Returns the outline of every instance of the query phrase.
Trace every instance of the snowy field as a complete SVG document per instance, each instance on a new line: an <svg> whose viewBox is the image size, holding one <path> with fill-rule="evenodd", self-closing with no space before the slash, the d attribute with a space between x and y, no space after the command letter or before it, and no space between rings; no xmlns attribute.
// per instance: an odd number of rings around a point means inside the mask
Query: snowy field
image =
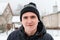
<svg viewBox="0 0 60 40"><path fill-rule="evenodd" d="M60 40L60 30L47 30L47 33L51 34L51 35L54 39L55 40Z"/></svg>
<svg viewBox="0 0 60 40"><path fill-rule="evenodd" d="M51 34L54 39L55 40L60 40L60 30L47 30L47 33ZM7 32L1 33L0 34L0 40L7 40L8 35L13 31L11 29L10 32L9 30L7 34Z"/></svg>

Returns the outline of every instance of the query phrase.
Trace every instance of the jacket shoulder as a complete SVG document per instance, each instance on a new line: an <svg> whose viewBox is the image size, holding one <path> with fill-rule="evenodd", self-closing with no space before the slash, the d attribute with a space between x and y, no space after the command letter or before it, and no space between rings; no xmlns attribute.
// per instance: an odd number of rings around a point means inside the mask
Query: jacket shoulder
<svg viewBox="0 0 60 40"><path fill-rule="evenodd" d="M18 29L17 31L13 31L8 37L7 40L15 40L19 38L20 34L19 33L20 31Z"/></svg>
<svg viewBox="0 0 60 40"><path fill-rule="evenodd" d="M54 40L52 36L50 34L46 33L44 36L44 39L49 40Z"/></svg>

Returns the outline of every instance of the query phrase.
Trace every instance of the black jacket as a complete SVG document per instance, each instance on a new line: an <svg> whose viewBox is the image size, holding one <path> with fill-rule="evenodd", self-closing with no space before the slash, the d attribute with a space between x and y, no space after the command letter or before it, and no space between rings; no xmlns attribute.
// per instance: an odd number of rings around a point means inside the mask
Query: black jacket
<svg viewBox="0 0 60 40"><path fill-rule="evenodd" d="M22 27L17 30L13 32L8 36L7 40L53 40L52 36L50 34L46 33L46 31L42 22L39 22L38 24L38 28L36 33L32 36L30 36L30 37L25 34L23 26L20 26Z"/></svg>

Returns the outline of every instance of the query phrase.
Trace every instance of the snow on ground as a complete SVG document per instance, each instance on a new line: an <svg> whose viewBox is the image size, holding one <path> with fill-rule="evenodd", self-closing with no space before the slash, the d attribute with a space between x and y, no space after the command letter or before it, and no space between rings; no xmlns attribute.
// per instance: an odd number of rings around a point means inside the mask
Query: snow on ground
<svg viewBox="0 0 60 40"><path fill-rule="evenodd" d="M0 33L0 40L7 40L8 35L12 32L12 29L10 30L7 32L7 31L3 33ZM13 31L14 31L14 30L13 29Z"/></svg>
<svg viewBox="0 0 60 40"><path fill-rule="evenodd" d="M60 30L47 30L47 33L51 34L51 35L54 39L55 40L60 40Z"/></svg>
<svg viewBox="0 0 60 40"><path fill-rule="evenodd" d="M60 30L47 30L47 33L51 34L51 35L54 39L55 40L60 40ZM7 40L8 35L13 31L11 30L7 31L9 32L0 33L0 40Z"/></svg>
<svg viewBox="0 0 60 40"><path fill-rule="evenodd" d="M6 33L2 33L1 35L0 33L0 40L7 40L8 35Z"/></svg>

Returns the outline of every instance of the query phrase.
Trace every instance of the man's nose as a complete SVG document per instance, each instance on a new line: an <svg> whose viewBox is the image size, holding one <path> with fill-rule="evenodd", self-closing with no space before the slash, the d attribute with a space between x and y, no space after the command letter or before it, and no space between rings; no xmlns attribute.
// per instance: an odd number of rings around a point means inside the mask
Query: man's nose
<svg viewBox="0 0 60 40"><path fill-rule="evenodd" d="M32 23L32 19L30 17L28 20L28 23Z"/></svg>

